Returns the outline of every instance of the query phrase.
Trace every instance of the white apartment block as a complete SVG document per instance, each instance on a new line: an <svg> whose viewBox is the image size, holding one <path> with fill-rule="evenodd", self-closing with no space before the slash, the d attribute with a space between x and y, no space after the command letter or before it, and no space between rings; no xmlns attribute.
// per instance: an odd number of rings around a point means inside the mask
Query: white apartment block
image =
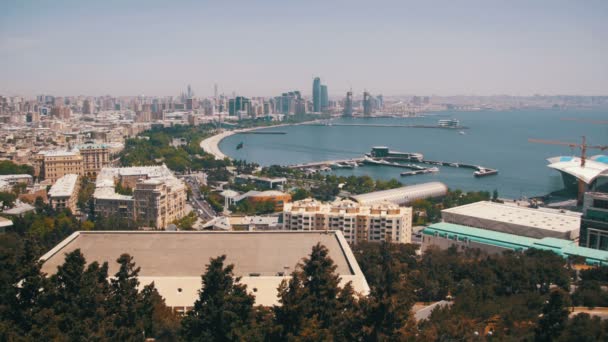
<svg viewBox="0 0 608 342"><path fill-rule="evenodd" d="M410 243L412 230L412 207L400 207L390 202L384 202L371 205L362 205L350 200L340 200L330 203L323 203L311 198L291 203L286 203L283 210L284 220L283 229L288 230L310 231L317 230L340 230L348 242L352 244L362 241L389 241L395 243Z"/></svg>
<svg viewBox="0 0 608 342"><path fill-rule="evenodd" d="M48 192L50 205L57 211L61 211L69 208L73 213L77 213L77 206L79 187L79 175L75 174L66 174L57 180Z"/></svg>
<svg viewBox="0 0 608 342"><path fill-rule="evenodd" d="M181 180L177 179L166 166L112 168L103 168L96 179L96 188L94 193L95 211L97 215L117 217L137 221L143 225L158 228L164 228L176 220L186 216L186 186ZM133 195L116 194L115 187L119 182L123 188L129 188L133 189Z"/></svg>

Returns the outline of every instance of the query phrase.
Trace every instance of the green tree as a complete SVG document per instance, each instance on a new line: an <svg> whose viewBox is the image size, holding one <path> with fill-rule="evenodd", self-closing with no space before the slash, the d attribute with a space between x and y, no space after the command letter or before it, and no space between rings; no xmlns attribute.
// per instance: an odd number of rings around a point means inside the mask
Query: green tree
<svg viewBox="0 0 608 342"><path fill-rule="evenodd" d="M137 278L140 270L133 261L133 257L127 254L122 254L117 260L120 266L118 271L110 282L110 296L108 310L109 308L111 319L111 323L106 334L108 338L119 341L132 340L140 340L144 338L143 321L139 319L140 305L141 301L138 289L139 282Z"/></svg>
<svg viewBox="0 0 608 342"><path fill-rule="evenodd" d="M108 264L100 265L96 262L92 263L85 269L86 261L79 249L65 255L65 262L57 268L57 272L51 278L52 287L47 300L52 303L53 312L58 321L59 330L68 339L74 341L81 341L103 338L107 321L106 299L109 294L109 285L107 281Z"/></svg>
<svg viewBox="0 0 608 342"><path fill-rule="evenodd" d="M569 313L568 308L570 305L568 295L562 290L553 290L550 294L548 300L542 310L542 317L538 320L538 325L535 331L535 340L540 342L547 341L552 341L560 336L560 335L565 328L568 318Z"/></svg>
<svg viewBox="0 0 608 342"><path fill-rule="evenodd" d="M336 267L333 261L328 255L328 248L317 243L313 248L309 257L304 259L302 264L292 273L289 281L283 281L279 288L279 301L282 305L274 307L276 322L279 327L277 338L284 340L294 339L313 340L322 339L351 340L356 336L358 323L357 306L352 287L350 283L342 288L339 287L339 276L335 273Z"/></svg>
<svg viewBox="0 0 608 342"><path fill-rule="evenodd" d="M245 285L239 283L240 278L235 278L233 274L234 265L223 266L227 256L223 255L216 258L212 258L207 266L206 271L202 276L202 288L199 292L199 297L194 304L194 308L183 318L181 334L184 339L190 341L227 341L247 339L248 334L252 325L254 297L248 294Z"/></svg>
<svg viewBox="0 0 608 342"><path fill-rule="evenodd" d="M162 341L173 341L177 340L180 326L180 320L176 313L170 308L166 306L164 298L160 295L155 287L154 282L143 287L141 294L142 298L140 317L143 321L143 326L146 337L153 337L157 340Z"/></svg>
<svg viewBox="0 0 608 342"><path fill-rule="evenodd" d="M569 320L563 332L557 340L565 342L574 341L581 342L608 341L608 323L602 322L600 318L596 316L592 318L587 313L580 313Z"/></svg>
<svg viewBox="0 0 608 342"><path fill-rule="evenodd" d="M414 329L414 323L411 314L411 308L415 301L412 295L413 291L405 278L407 271L403 264L398 262L393 256L391 252L390 243L386 242L382 242L380 249L379 278L371 288L370 295L363 302L363 309L365 318L363 330L365 340L372 341L380 341L392 339L397 340L405 339Z"/></svg>
<svg viewBox="0 0 608 342"><path fill-rule="evenodd" d="M297 188L292 194L292 200L295 201L301 200L306 198L311 197L311 193L305 189L301 188Z"/></svg>
<svg viewBox="0 0 608 342"><path fill-rule="evenodd" d="M17 197L14 193L10 192L0 192L0 201L2 205L2 206L10 208L14 206Z"/></svg>

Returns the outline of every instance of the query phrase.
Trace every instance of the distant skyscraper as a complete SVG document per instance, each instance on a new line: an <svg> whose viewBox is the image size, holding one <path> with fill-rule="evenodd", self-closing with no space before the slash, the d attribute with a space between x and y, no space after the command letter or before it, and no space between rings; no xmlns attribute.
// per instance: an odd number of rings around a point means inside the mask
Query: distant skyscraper
<svg viewBox="0 0 608 342"><path fill-rule="evenodd" d="M193 91L192 93L191 85L188 85L187 88L187 98L192 98L194 95Z"/></svg>
<svg viewBox="0 0 608 342"><path fill-rule="evenodd" d="M194 102L193 98L189 98L187 99L186 100L186 110L192 111L194 108Z"/></svg>
<svg viewBox="0 0 608 342"><path fill-rule="evenodd" d="M229 115L233 116L238 115L239 115L239 112L244 112L248 113L251 106L251 100L247 98L240 96L235 97L237 98L231 99L229 101Z"/></svg>
<svg viewBox="0 0 608 342"><path fill-rule="evenodd" d="M328 109L329 105L328 93L328 89L326 85L321 85L321 94L320 98L321 104L321 111L325 111Z"/></svg>
<svg viewBox="0 0 608 342"><path fill-rule="evenodd" d="M384 102L383 95L378 95L377 97L376 95L377 105L378 109L382 110L384 107Z"/></svg>
<svg viewBox="0 0 608 342"><path fill-rule="evenodd" d="M321 110L321 81L319 77L316 77L313 82L313 112L320 112Z"/></svg>
<svg viewBox="0 0 608 342"><path fill-rule="evenodd" d="M363 94L363 106L364 116L371 116L372 110L372 98L370 94L366 91Z"/></svg>
<svg viewBox="0 0 608 342"><path fill-rule="evenodd" d="M348 117L352 117L353 115L353 110L352 95L352 91L348 91L346 95L346 98L344 103L344 107L343 116Z"/></svg>
<svg viewBox="0 0 608 342"><path fill-rule="evenodd" d="M94 108L93 110L93 105L89 99L85 99L87 100L84 100L82 110L83 114L93 114Z"/></svg>

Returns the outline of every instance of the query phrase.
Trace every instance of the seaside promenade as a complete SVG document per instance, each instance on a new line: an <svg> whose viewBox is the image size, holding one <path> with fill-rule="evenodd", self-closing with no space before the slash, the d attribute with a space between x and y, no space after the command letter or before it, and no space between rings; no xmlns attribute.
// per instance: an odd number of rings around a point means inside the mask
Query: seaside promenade
<svg viewBox="0 0 608 342"><path fill-rule="evenodd" d="M234 134L238 132L237 130L233 131L226 131L219 133L201 141L200 146L204 151L213 155L217 160L221 160L225 158L231 158L220 151L219 147L219 143L225 138Z"/></svg>
<svg viewBox="0 0 608 342"><path fill-rule="evenodd" d="M221 160L225 158L233 159L221 152L219 148L219 143L224 139L232 135L242 133L263 129L290 126L294 126L306 124L319 122L319 120L314 120L309 122L290 124L281 124L269 126L256 127L240 129L233 130L229 130L219 133L201 141L200 146L204 151L213 155L217 160Z"/></svg>

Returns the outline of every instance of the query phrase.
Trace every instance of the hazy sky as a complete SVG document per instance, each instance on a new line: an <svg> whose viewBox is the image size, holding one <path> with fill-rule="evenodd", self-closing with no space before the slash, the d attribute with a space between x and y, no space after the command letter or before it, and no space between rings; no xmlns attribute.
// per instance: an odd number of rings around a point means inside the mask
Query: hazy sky
<svg viewBox="0 0 608 342"><path fill-rule="evenodd" d="M340 95L352 86L356 93L368 88L373 94L467 95L509 94L513 95L554 94L608 95L608 0L590 1L527 0L523 1L432 1L378 0L318 1L314 0L238 1L226 0L200 1L56 0L50 1L0 0L0 94L110 95L177 95L190 83L197 95L212 95L214 82L226 94L236 93L248 96L273 95L296 88L310 95L313 76L320 76L328 86L330 95Z"/></svg>

